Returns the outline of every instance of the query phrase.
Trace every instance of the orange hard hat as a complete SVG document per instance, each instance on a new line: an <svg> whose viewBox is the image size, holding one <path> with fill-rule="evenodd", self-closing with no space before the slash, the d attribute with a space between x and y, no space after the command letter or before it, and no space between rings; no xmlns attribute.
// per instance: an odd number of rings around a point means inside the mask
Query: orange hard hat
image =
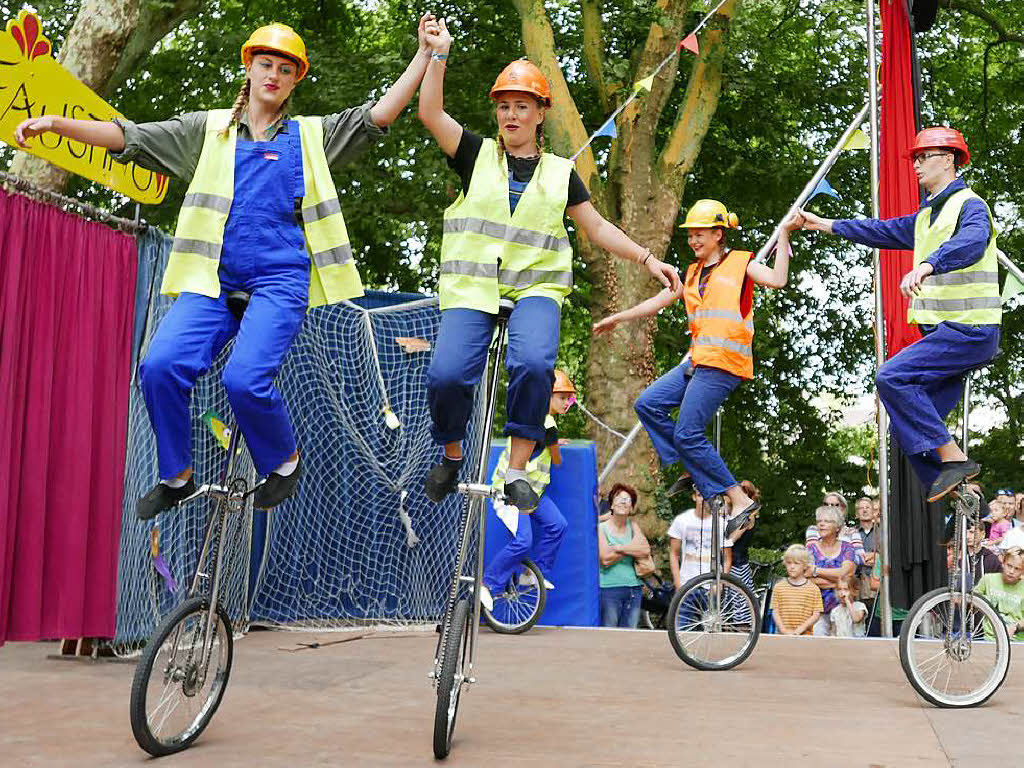
<svg viewBox="0 0 1024 768"><path fill-rule="evenodd" d="M575 393L576 391L573 383L567 374L563 371L559 369L555 369L555 378L553 390L553 393Z"/></svg>
<svg viewBox="0 0 1024 768"><path fill-rule="evenodd" d="M547 80L537 66L525 59L519 59L507 65L498 76L489 92L489 96L493 99L500 93L511 92L523 92L531 94L540 99L546 107L550 107L552 102L550 86Z"/></svg>
<svg viewBox="0 0 1024 768"><path fill-rule="evenodd" d="M297 80L301 80L308 71L309 65L306 55L306 50L303 40L290 26L278 23L273 23L256 29L241 48L241 56L242 64L247 67L251 64L252 58L255 53L263 52L280 55L295 61L298 68Z"/></svg>
<svg viewBox="0 0 1024 768"><path fill-rule="evenodd" d="M943 126L924 128L917 134L913 145L907 153L910 158L922 151L929 149L948 149L954 151L958 166L966 165L970 160L970 154L964 138L958 130Z"/></svg>

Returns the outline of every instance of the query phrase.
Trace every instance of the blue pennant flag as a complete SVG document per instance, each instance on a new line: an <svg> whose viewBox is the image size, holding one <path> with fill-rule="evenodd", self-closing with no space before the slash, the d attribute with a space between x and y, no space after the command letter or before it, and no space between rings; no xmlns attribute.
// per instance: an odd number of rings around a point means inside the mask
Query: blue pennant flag
<svg viewBox="0 0 1024 768"><path fill-rule="evenodd" d="M840 200L841 196L831 185L825 178L822 178L811 194L808 198L808 202L819 194L824 194L829 195Z"/></svg>
<svg viewBox="0 0 1024 768"><path fill-rule="evenodd" d="M613 138L617 138L617 129L615 123L614 118L610 118L604 125L602 125L594 135L594 137L607 136Z"/></svg>

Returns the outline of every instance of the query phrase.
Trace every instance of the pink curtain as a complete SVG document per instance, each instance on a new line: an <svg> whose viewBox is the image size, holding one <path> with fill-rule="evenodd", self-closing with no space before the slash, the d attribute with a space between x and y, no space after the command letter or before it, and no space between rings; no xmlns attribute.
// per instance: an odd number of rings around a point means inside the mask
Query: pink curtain
<svg viewBox="0 0 1024 768"><path fill-rule="evenodd" d="M881 90L879 123L880 158L879 179L879 208L882 219L915 213L919 203L919 187L912 167L905 155L915 137L914 102L911 69L911 45L909 24L904 0L882 0L880 7L882 26L882 62L879 82ZM917 326L907 324L908 299L898 290L901 279L913 266L912 252L907 251L883 250L881 254L883 303L886 323L886 339L887 355L891 357L921 337Z"/></svg>
<svg viewBox="0 0 1024 768"><path fill-rule="evenodd" d="M0 641L85 636L112 637L114 632L117 556L121 523L137 260L135 239L97 223L86 221L50 206L0 191Z"/></svg>

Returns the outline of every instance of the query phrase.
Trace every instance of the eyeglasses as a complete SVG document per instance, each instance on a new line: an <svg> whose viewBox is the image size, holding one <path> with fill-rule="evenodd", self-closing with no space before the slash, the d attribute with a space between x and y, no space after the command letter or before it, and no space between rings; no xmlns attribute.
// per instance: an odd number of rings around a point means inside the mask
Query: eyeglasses
<svg viewBox="0 0 1024 768"><path fill-rule="evenodd" d="M912 165L916 166L920 164L925 160L929 158L947 156L953 154L948 152L933 152L931 153L923 153L915 155L911 158Z"/></svg>
<svg viewBox="0 0 1024 768"><path fill-rule="evenodd" d="M1013 496L1014 492L1009 489L1000 489L996 491L996 496Z"/></svg>

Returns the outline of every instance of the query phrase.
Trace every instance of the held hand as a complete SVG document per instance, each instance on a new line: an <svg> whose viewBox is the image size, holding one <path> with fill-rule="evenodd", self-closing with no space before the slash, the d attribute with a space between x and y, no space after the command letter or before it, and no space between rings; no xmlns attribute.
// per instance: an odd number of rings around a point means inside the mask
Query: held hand
<svg viewBox="0 0 1024 768"><path fill-rule="evenodd" d="M797 215L803 220L801 226L803 229L815 231L831 232L831 221L806 211L798 208Z"/></svg>
<svg viewBox="0 0 1024 768"><path fill-rule="evenodd" d="M901 282L900 287L901 292L908 298L913 298L919 290L925 278L932 274L933 268L931 264L927 262L923 262L905 275Z"/></svg>
<svg viewBox="0 0 1024 768"><path fill-rule="evenodd" d="M620 321L619 315L612 315L599 321L593 325L593 332L595 336L600 336L612 332L617 326Z"/></svg>
<svg viewBox="0 0 1024 768"><path fill-rule="evenodd" d="M800 210L792 213L783 221L782 226L783 230L790 233L796 230L804 228L806 223L806 218Z"/></svg>
<svg viewBox="0 0 1024 768"><path fill-rule="evenodd" d="M419 51L422 53L428 53L432 50L431 45L431 39L438 34L438 27L436 19L432 13L427 12L420 18L417 33L419 45Z"/></svg>
<svg viewBox="0 0 1024 768"><path fill-rule="evenodd" d="M28 119L23 121L16 126L14 133L14 137L17 144L23 148L28 148L27 140L52 130L54 123L53 116L47 115L41 117Z"/></svg>
<svg viewBox="0 0 1024 768"><path fill-rule="evenodd" d="M650 273L662 283L662 285L674 292L679 290L681 284L678 272L674 267L659 260L656 257L652 256L646 260L646 266Z"/></svg>
<svg viewBox="0 0 1024 768"><path fill-rule="evenodd" d="M427 35L426 42L429 46L432 53L447 54L450 48L452 40L451 36L447 29L445 21L442 17L436 19L431 14L431 21L427 23Z"/></svg>
<svg viewBox="0 0 1024 768"><path fill-rule="evenodd" d="M559 446L564 446L569 444L569 439L565 438L559 438L558 443Z"/></svg>

